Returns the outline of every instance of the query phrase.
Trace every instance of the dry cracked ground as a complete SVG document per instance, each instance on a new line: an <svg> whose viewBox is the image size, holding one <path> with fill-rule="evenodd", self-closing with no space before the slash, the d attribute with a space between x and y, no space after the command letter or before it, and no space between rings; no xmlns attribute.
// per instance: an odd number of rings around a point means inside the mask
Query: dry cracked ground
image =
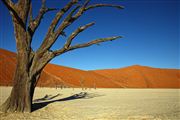
<svg viewBox="0 0 180 120"><path fill-rule="evenodd" d="M25 114L15 113L12 114L8 113L0 113L0 120L180 120L180 89L95 89L82 90L79 88L75 88L74 90L69 88L62 89L48 88L36 88L34 99L33 109L33 113L23 113ZM0 87L0 103L1 105L10 93L11 87Z"/></svg>

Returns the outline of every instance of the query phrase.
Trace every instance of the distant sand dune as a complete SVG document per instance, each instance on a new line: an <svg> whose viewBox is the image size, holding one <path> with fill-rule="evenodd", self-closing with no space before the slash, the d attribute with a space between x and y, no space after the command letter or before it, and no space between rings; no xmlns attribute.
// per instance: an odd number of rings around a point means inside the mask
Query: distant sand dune
<svg viewBox="0 0 180 120"><path fill-rule="evenodd" d="M40 78L40 81L38 82L38 86L59 87L72 87L77 88L75 87L94 88L148 88L180 88L180 70L172 69L162 69L136 65L124 68L116 69L98 70L90 71L86 71L68 67L60 66L52 64L48 64L44 69ZM0 49L0 85L3 86L9 86L13 84L12 80L16 65L16 54L12 52L10 52L6 50Z"/></svg>

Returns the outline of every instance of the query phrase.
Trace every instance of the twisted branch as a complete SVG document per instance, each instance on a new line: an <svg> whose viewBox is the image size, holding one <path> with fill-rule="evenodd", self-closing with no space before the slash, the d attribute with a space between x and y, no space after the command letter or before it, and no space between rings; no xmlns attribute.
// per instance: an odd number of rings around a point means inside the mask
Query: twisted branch
<svg viewBox="0 0 180 120"><path fill-rule="evenodd" d="M73 39L80 33L91 26L95 24L93 21L92 23L90 23L80 27L73 32L69 37L66 42L64 46L64 49L66 49L70 46Z"/></svg>
<svg viewBox="0 0 180 120"><path fill-rule="evenodd" d="M69 48L64 49L60 49L53 52L54 55L57 56L68 51L75 50L75 49L87 47L92 45L101 43L102 42L112 41L118 39L118 38L122 38L122 36L116 36L116 37L102 38L90 41L90 42L79 44L72 46L67 47Z"/></svg>

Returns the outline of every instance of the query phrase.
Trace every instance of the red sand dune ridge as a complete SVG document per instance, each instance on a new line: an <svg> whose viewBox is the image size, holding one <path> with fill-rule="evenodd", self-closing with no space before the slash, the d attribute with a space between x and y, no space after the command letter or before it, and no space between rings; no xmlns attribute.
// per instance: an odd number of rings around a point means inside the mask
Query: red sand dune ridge
<svg viewBox="0 0 180 120"><path fill-rule="evenodd" d="M94 71L100 74L110 78L110 79L120 83L123 87L132 88L137 88L135 87L144 88L180 88L180 70L174 69L167 69L153 68L145 66L134 65L129 67L118 69L99 70Z"/></svg>
<svg viewBox="0 0 180 120"><path fill-rule="evenodd" d="M68 67L60 66L52 64L48 64L44 69L41 75L39 82L38 81L38 86L55 87L67 86L68 87L79 87L83 86L88 88L92 88L96 87L101 88L180 88L180 70L174 69L166 69L154 68L136 65L118 69L95 70L91 71L86 71ZM0 49L0 85L3 86L10 86L14 83L12 81L16 65L16 54L12 52L6 50Z"/></svg>

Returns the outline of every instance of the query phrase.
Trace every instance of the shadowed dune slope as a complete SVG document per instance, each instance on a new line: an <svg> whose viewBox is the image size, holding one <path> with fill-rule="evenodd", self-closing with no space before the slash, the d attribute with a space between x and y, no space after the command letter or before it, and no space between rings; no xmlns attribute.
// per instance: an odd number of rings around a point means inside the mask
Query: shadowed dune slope
<svg viewBox="0 0 180 120"><path fill-rule="evenodd" d="M112 81L111 82L108 78L101 75L93 72L91 71L85 71L77 69L67 67L59 66L53 64L49 64L44 68L44 72L46 72L52 76L53 77L55 77L62 81L69 86L75 87L79 86L90 87L103 87L101 88L108 87L113 88L118 87L118 85Z"/></svg>
<svg viewBox="0 0 180 120"><path fill-rule="evenodd" d="M12 84L12 80L16 66L16 54L15 54L12 52L7 51L2 49L0 49L0 85L4 85L7 86Z"/></svg>
<svg viewBox="0 0 180 120"><path fill-rule="evenodd" d="M61 66L56 65L52 64L48 64L44 69L41 75L40 79L38 83L38 86L57 87L62 87L60 86L67 87L90 87L95 88L93 87L109 88L113 88L122 87L119 85L112 81L108 78L94 72L90 71L85 71L77 69ZM16 54L12 52L10 52L6 50L0 49L0 85L3 86L8 86L13 84L13 82L12 81L15 70L16 64Z"/></svg>
<svg viewBox="0 0 180 120"><path fill-rule="evenodd" d="M136 65L124 68L116 69L99 70L87 71L77 69L68 67L60 66L52 64L48 64L44 69L41 75L40 79L38 83L38 86L54 87L60 87L64 86L69 87L82 87L80 86L91 88L97 87L106 88L159 88L180 88L180 70L172 69L164 69L154 68ZM12 80L16 65L16 54L12 52L6 50L0 49L0 85L3 86L8 86L13 84Z"/></svg>

